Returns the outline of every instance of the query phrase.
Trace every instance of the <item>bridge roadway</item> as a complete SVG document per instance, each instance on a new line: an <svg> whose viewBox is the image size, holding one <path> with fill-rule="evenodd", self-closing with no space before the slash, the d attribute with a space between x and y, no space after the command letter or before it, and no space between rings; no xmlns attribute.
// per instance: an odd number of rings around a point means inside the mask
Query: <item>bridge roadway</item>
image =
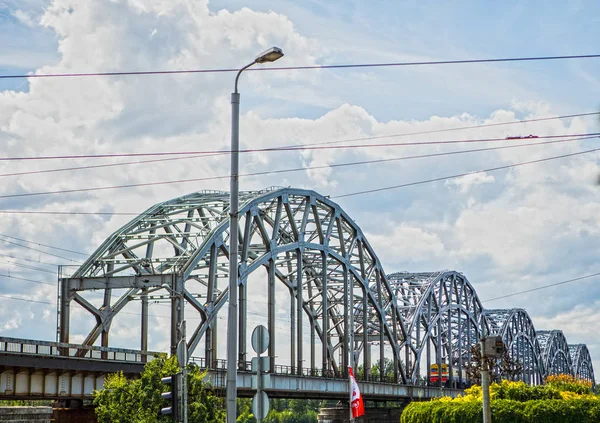
<svg viewBox="0 0 600 423"><path fill-rule="evenodd" d="M0 337L0 399L91 399L94 390L102 389L106 374L121 371L132 377L141 372L146 361L151 359L158 353L116 348L93 347L71 344L14 338ZM271 388L265 391L273 398L312 398L345 400L348 396L348 380L321 376L308 369L300 376L291 374L293 370L286 366L276 366L275 373L270 375ZM393 383L359 381L364 399L386 401L412 398L424 399L442 396L456 396L463 391L457 390L401 385ZM253 386L253 373L248 370L238 372L238 395L249 397L255 393ZM207 378L218 389L225 389L225 362L219 359L216 369L209 369ZM199 367L205 368L203 359L191 358Z"/></svg>

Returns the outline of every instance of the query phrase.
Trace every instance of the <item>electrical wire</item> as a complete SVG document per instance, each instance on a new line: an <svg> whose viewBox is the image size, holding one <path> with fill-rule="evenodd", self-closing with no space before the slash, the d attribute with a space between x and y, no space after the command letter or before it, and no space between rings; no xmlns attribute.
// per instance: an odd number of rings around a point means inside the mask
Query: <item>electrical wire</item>
<svg viewBox="0 0 600 423"><path fill-rule="evenodd" d="M497 300L511 297L545 289L552 287L571 283L598 276L600 276L600 272L592 274L583 276L559 282L541 286L534 288L526 290L504 295L496 297L482 301L483 302L489 302Z"/></svg>
<svg viewBox="0 0 600 423"><path fill-rule="evenodd" d="M496 171L506 169L553 160L576 156L590 153L600 151L600 148L588 150L567 154L540 159L501 166L475 171L452 175L435 178L414 182L379 188L349 193L335 196L331 196L331 198L342 198L359 195L396 189L428 183L453 179L470 175Z"/></svg>
<svg viewBox="0 0 600 423"><path fill-rule="evenodd" d="M51 271L47 269L44 269L33 266L23 264L9 261L4 259L0 259L0 262L9 264L13 265L17 267L23 268L25 269L38 271L48 273L55 275L56 275L56 272Z"/></svg>
<svg viewBox="0 0 600 423"><path fill-rule="evenodd" d="M19 238L16 237L3 234L0 234L0 238L1 237L12 239L23 242L36 245L50 248L61 251L68 252L88 257L88 254L76 251L50 245L40 243Z"/></svg>
<svg viewBox="0 0 600 423"><path fill-rule="evenodd" d="M480 149L462 150L401 157L344 163L282 169L247 173L238 175L238 177L246 177L295 172L301 171L351 166L405 160L429 158L450 155L505 149L528 147L598 138L595 134L595 136L569 138L543 142L484 148ZM78 188L67 190L62 190L26 193L0 195L0 199L27 197L45 195L53 195L95 191L101 191L117 189L123 189L176 184L207 181L212 180L229 179L231 175L220 175L197 178L167 181L149 182L133 184L86 188Z"/></svg>
<svg viewBox="0 0 600 423"><path fill-rule="evenodd" d="M31 250L35 251L51 256L59 258L70 261L76 263L81 264L81 262L79 262L70 258L58 255L41 250L24 245L15 242L0 238L0 241L2 241L6 243L14 245Z"/></svg>
<svg viewBox="0 0 600 423"><path fill-rule="evenodd" d="M487 124L424 131L383 135L342 140L317 142L300 144L291 146L296 147L316 145L326 145L347 142L367 141L369 140L429 134L463 130L477 129L484 128L526 123L581 117L586 117L600 115L600 112L583 113L542 118L528 119L512 122L503 122ZM0 177L6 177L41 174L57 172L84 170L112 167L153 163L217 156L223 154L204 154L200 155L192 155L184 157L179 157L128 162L103 164L53 169L49 169L34 171L16 172L0 174Z"/></svg>
<svg viewBox="0 0 600 423"><path fill-rule="evenodd" d="M344 145L287 146L249 149L241 149L237 151L240 153L258 153L277 152L300 151L336 150L347 149L378 148L406 146L441 145L464 143L511 142L522 140L530 140L531 138L506 138L499 138L471 139L428 141L408 142ZM85 155L70 155L5 157L0 157L0 162L50 160L88 159L128 157L169 156L196 155L203 154L230 154L232 150L208 150L206 151L157 152L147 153L112 153ZM537 136L533 139L553 139L571 137L578 137L595 136L600 135L597 131L590 133L566 134L555 135Z"/></svg>
<svg viewBox="0 0 600 423"><path fill-rule="evenodd" d="M13 255L0 254L0 257L5 257L17 260L22 260L36 263L44 265L56 267L59 264L44 262L39 260L29 259L30 258L11 256Z"/></svg>
<svg viewBox="0 0 600 423"><path fill-rule="evenodd" d="M492 63L511 62L538 61L583 59L600 58L600 54L586 54L584 55L566 55L499 58L452 60L443 60L411 62L368 63L356 64L350 64L316 65L258 68L251 68L247 71L278 71L301 70L314 70L360 68L399 67L418 66ZM219 73L227 73L238 72L240 68L223 68L219 69L199 69L177 70L147 71L96 72L86 73L25 74L0 75L0 79L34 78L85 77L120 76L166 75L170 74Z"/></svg>
<svg viewBox="0 0 600 423"><path fill-rule="evenodd" d="M30 282L38 284L48 285L51 286L55 286L55 284L31 279L18 277L9 275L7 274L0 274L0 277L5 277L18 280Z"/></svg>

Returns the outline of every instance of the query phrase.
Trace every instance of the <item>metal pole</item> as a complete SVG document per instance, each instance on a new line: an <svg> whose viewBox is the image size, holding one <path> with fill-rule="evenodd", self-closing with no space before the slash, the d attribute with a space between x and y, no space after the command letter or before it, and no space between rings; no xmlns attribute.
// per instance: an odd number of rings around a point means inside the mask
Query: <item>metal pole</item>
<svg viewBox="0 0 600 423"><path fill-rule="evenodd" d="M483 423L491 423L491 409L489 387L490 383L489 374L489 369L487 359L484 355L484 343L483 338L480 343L481 353L482 367L481 376L483 403Z"/></svg>
<svg viewBox="0 0 600 423"><path fill-rule="evenodd" d="M187 374L187 364L188 360L187 353L186 330L186 323L184 319L181 324L181 357L179 358L182 375L182 423L188 423L188 397Z"/></svg>
<svg viewBox="0 0 600 423"><path fill-rule="evenodd" d="M240 96L237 90L231 96L232 113L231 152L231 172L230 189L229 260L228 319L227 342L227 360L226 411L227 423L236 423L237 415L236 403L237 399L237 337L238 267L238 229L239 161L239 110Z"/></svg>

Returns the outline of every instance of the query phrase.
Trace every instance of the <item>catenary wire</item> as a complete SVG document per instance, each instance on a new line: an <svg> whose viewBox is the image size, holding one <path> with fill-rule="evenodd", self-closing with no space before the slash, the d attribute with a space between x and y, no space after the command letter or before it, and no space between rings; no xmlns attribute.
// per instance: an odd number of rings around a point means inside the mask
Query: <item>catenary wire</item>
<svg viewBox="0 0 600 423"><path fill-rule="evenodd" d="M17 257L12 255L0 254L0 257L5 257L17 260L22 260L44 265L56 267L59 264L45 262L38 260L22 257Z"/></svg>
<svg viewBox="0 0 600 423"><path fill-rule="evenodd" d="M77 251L66 249L59 247L44 244L19 238L16 237L3 234L0 234L0 238L1 237L12 239L23 242L40 246L51 248L57 250L63 251L85 256L86 256L87 258L88 254L82 253Z"/></svg>
<svg viewBox="0 0 600 423"><path fill-rule="evenodd" d="M600 147L595 149L587 150L574 153L565 154L561 155L512 164L475 171L441 177L391 186L355 192L334 196L330 198L342 198L359 195L396 189L428 183L453 179L469 175L490 172L506 169L553 160L576 156L590 153L600 151Z"/></svg>
<svg viewBox="0 0 600 423"><path fill-rule="evenodd" d="M0 241L17 246L35 251L51 256L67 260L76 263L81 264L81 262L74 260L70 258L58 255L38 249L34 248L21 244L5 239L0 239Z"/></svg>
<svg viewBox="0 0 600 423"><path fill-rule="evenodd" d="M315 145L321 145L336 144L346 142L353 142L387 138L420 135L453 131L475 129L516 124L562 119L600 115L600 111L584 113L542 118L529 119L518 121L466 126L464 127L442 129L416 132L393 134L333 141L325 141L310 143L299 144L290 147L297 147ZM0 177L29 175L30 174L39 174L66 171L83 170L110 167L142 164L199 158L221 155L222 154L204 154L200 155L192 155L184 157L177 157L129 162L82 166L66 168L40 170L36 171L18 172L0 174Z"/></svg>
<svg viewBox="0 0 600 423"><path fill-rule="evenodd" d="M540 61L583 59L600 58L600 54L584 54L578 55L535 56L525 57L495 58L479 59L445 60L410 62L366 63L352 64L342 64L297 66L252 68L247 70L252 72L269 71L308 70L333 69L360 68L400 67L419 66L443 65L462 64L475 64L509 62ZM181 74L208 73L225 73L238 72L240 68L223 68L219 69L198 69L176 70L138 71L105 72L75 73L33 74L24 74L0 75L0 79L35 78L84 77L119 76Z"/></svg>
<svg viewBox="0 0 600 423"><path fill-rule="evenodd" d="M247 173L237 175L240 177L245 177L294 172L309 170L314 170L324 168L330 168L377 163L392 161L428 158L449 155L513 148L517 148L534 146L597 138L599 136L593 135L594 136L569 138L545 142L522 144L466 150L462 150L451 152L444 152L395 158L387 159L378 159L376 160L324 165L308 167L302 167ZM67 190L62 190L26 193L0 195L0 199L7 198L16 198L46 195L53 195L105 190L135 188L151 186L167 185L225 179L230 178L230 175L222 175L218 176L213 176L167 181L162 181L131 184L99 187L87 188L78 188Z"/></svg>
<svg viewBox="0 0 600 423"><path fill-rule="evenodd" d="M592 274L583 276L559 282L541 286L534 288L526 290L504 295L492 298L482 301L483 302L489 302L497 300L511 297L540 290L546 289L552 287L571 283L598 276L600 276L600 272Z"/></svg>
<svg viewBox="0 0 600 423"><path fill-rule="evenodd" d="M0 262L8 264L25 269L38 271L53 274L55 275L57 273L50 270L24 264L14 262L3 259L0 259Z"/></svg>
<svg viewBox="0 0 600 423"><path fill-rule="evenodd" d="M5 277L18 280L30 282L38 284L40 284L52 286L57 286L53 283L50 283L36 280L25 278L18 277L16 276L12 276L8 274L0 274L0 277Z"/></svg>
<svg viewBox="0 0 600 423"><path fill-rule="evenodd" d="M349 139L332 141L324 141L300 144L289 146L296 147L316 145L323 145L336 144L346 142L354 142L397 137L421 135L446 132L464 130L476 129L517 124L581 117L586 117L600 115L600 111L550 117L529 119L512 122L503 122L487 124L466 126L462 127L403 133ZM0 174L0 177L7 177L68 171L85 170L101 168L143 164L209 157L223 155L222 154L214 154L210 154L192 155L184 157L176 157L128 162L102 164L53 169L49 169L34 171L16 172Z"/></svg>
<svg viewBox="0 0 600 423"><path fill-rule="evenodd" d="M249 149L241 149L237 151L240 153L256 153L277 152L300 151L335 150L350 149L377 148L405 146L440 145L466 143L508 142L508 141L528 140L532 138L505 138L468 139L408 142L344 145L287 146ZM109 158L122 157L175 156L179 156L201 154L230 154L232 150L209 150L207 151L154 152L148 153L112 153L85 155L28 156L14 157L0 157L0 162L21 161L52 160L83 159ZM580 137L600 135L597 131L590 133L564 134L556 135L536 136L535 139L552 139L570 137Z"/></svg>

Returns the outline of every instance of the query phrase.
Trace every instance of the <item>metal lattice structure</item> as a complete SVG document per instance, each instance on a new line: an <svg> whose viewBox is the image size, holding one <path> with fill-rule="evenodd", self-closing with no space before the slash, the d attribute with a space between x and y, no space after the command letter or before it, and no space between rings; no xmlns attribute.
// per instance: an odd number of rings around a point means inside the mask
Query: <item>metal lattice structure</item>
<svg viewBox="0 0 600 423"><path fill-rule="evenodd" d="M429 381L431 363L448 363L450 375L455 369L457 374L462 375L466 364L471 360L470 348L480 340L482 334L488 330L487 323L483 317L483 308L473 287L463 274L453 271L440 271L425 273L394 273L388 276L394 293L401 305L402 317L406 323L407 331L407 341L405 347L405 359L408 379L415 383L421 379L421 371L426 370ZM425 369L421 366L423 355L426 363Z"/></svg>
<svg viewBox="0 0 600 423"><path fill-rule="evenodd" d="M572 364L573 374L575 377L589 381L593 383L595 382L592 362L588 347L584 344L577 344L568 346Z"/></svg>
<svg viewBox="0 0 600 423"><path fill-rule="evenodd" d="M398 383L417 384L429 379L430 363L447 363L451 373L462 375L465 364L471 360L470 349L485 334L500 334L513 357L523 364L522 380L539 384L547 374L567 373L593 380L593 369L586 345L568 346L561 331L537 332L525 310L484 310L474 288L462 273L448 270L424 273L403 272L386 275L380 261L361 230L339 205L313 191L287 188L272 188L267 190L240 193L238 310L239 314L238 361L240 368L246 368L248 359L248 300L254 277L261 268L266 275L267 326L271 335L268 350L272 372L278 362L280 341L276 328L276 287L286 293L290 343L288 362L292 373L345 377L348 364L362 364L369 379L373 363L391 359L393 363L393 380ZM203 356L208 367L217 367L217 317L227 309L229 255L229 193L217 191L202 191L156 204L112 234L74 273L60 275L58 341L69 343L71 308L75 303L92 315L96 321L82 345L108 347L111 322L128 303L138 301L141 305L140 346L144 352L148 349L148 300L158 297L171 301L170 338L171 354L175 352L184 335L183 322L197 316L200 324L187 330L187 355ZM103 292L103 302L99 307L86 298L86 291ZM390 380L380 371L380 380Z"/></svg>
<svg viewBox="0 0 600 423"><path fill-rule="evenodd" d="M246 317L249 275L260 267L266 268L268 276L268 326L271 336L268 352L274 368L278 341L275 328L275 283L283 283L289 291L292 341L290 361L300 375L306 355L310 356L310 368L326 374L344 376L349 362L350 345L355 344L355 351L363 351L364 368L371 369L371 348L366 348L376 339L379 343L379 358L383 361L388 345L395 363L394 380L406 382L400 363L400 350L405 338L405 330L399 307L379 260L360 229L337 204L312 191L293 189L267 189L269 190L240 193L239 340L239 363L244 367L247 360L247 336ZM191 308L202 320L187 341L188 355L194 354L203 339L206 362L210 365L216 363L216 317L228 300L227 288L217 283L228 278L228 224L229 196L224 192L204 191L155 205L111 235L73 275L61 279L59 340L68 343L70 302L74 301L95 316L97 323L83 343L91 346L100 336L102 345L108 345L108 335L112 319L135 295L142 294L142 323L141 348L147 349L147 295L167 285L172 294L171 349L173 353L182 336L180 329L185 309ZM80 291L102 289L105 293L103 307L97 308L88 302ZM310 351L304 351L303 324L306 318L310 324ZM114 290L126 290L113 304L110 300ZM321 346L320 367L315 349L317 342ZM348 310L362 310L354 314Z"/></svg>
<svg viewBox="0 0 600 423"><path fill-rule="evenodd" d="M558 330L552 330L550 331L538 331L537 336L542 352L542 357L544 362L544 366L546 370L546 376L557 374L573 374L573 368L568 344L562 331Z"/></svg>
<svg viewBox="0 0 600 423"><path fill-rule="evenodd" d="M519 362L522 366L522 373L518 375L518 379L530 384L540 384L544 382L545 372L544 361L541 349L532 320L526 311L522 309L515 308L506 310L485 310L485 316L489 323L492 332L501 336L505 345L508 350L511 357Z"/></svg>

